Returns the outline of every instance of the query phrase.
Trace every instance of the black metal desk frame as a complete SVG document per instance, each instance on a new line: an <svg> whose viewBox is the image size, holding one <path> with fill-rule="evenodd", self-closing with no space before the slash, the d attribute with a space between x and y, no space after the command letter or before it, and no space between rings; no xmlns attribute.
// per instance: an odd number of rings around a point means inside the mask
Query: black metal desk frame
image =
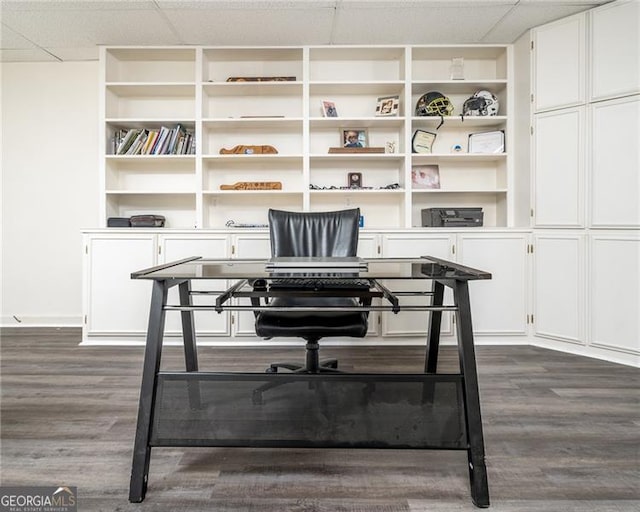
<svg viewBox="0 0 640 512"><path fill-rule="evenodd" d="M153 420L160 380L165 376L160 367L166 311L179 310L181 317L186 372L173 372L188 377L189 401L199 402L198 378L213 374L199 371L193 311L202 309L220 312L226 310L258 310L267 306L245 306L231 303L230 299L236 297L269 297L269 291L242 291L248 280L242 278L223 293L216 292L217 298L214 306L193 305L192 296L199 293L191 290L192 278L181 276L179 271L180 265L191 263L197 260L225 262L236 264L250 260L204 260L194 257L132 273L132 279L152 279L152 292L132 464L129 500L133 502L143 502L146 492L152 446L226 446L215 441L177 441L173 444L153 444ZM489 507L489 495L485 459L483 434L468 285L468 280L491 279L491 274L441 259L426 256L420 259L381 259L368 261L423 263L440 270L432 274L424 271L425 278L433 282L432 290L423 294L432 296L431 305L401 305L396 296L374 279L370 297L382 297L384 304L364 306L365 310L394 311L431 311L429 323L424 372L425 378L438 376L437 370L442 311L456 311L456 320L460 374L456 375L461 385L466 438L465 449L467 453L471 496L474 504L482 508ZM178 286L180 305L167 305L168 289ZM453 306L443 304L445 287L453 291ZM275 446L249 440L243 446ZM260 373L260 379L283 378L277 375L266 377ZM225 374L224 378L233 379L234 374ZM382 381L390 374L379 374ZM209 279L226 279L210 275ZM321 378L332 379L332 373ZM247 274L246 278L261 277ZM276 446L293 446L284 443ZM167 269L177 269L173 274ZM336 446L328 443L320 446ZM319 447L317 443L307 446ZM306 446L298 443L294 446Z"/></svg>

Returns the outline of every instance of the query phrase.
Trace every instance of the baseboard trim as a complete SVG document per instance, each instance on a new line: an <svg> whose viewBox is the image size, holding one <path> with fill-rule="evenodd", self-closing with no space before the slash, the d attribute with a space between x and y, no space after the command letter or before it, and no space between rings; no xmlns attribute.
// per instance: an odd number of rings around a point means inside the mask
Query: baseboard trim
<svg viewBox="0 0 640 512"><path fill-rule="evenodd" d="M81 341L82 331L81 327L69 327L43 326L20 325L22 326L0 327L0 336L52 336L52 335L77 339Z"/></svg>

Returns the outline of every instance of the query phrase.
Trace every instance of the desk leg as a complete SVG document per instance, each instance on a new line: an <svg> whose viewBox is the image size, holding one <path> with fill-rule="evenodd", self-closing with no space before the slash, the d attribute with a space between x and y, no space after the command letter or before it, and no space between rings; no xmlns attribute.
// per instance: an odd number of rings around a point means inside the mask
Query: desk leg
<svg viewBox="0 0 640 512"><path fill-rule="evenodd" d="M194 321L194 312L191 310L181 311L181 316L184 348L185 356L185 367L187 372L198 372L198 360ZM200 383L195 380L189 380L187 384L190 408L195 410L201 408L201 404ZM180 305L184 306L191 306L191 282L188 280L179 284Z"/></svg>
<svg viewBox="0 0 640 512"><path fill-rule="evenodd" d="M191 372L198 371L198 360L197 353L193 311L181 311L181 315L186 371ZM190 281L181 282L179 286L180 306L191 306L191 290Z"/></svg>
<svg viewBox="0 0 640 512"><path fill-rule="evenodd" d="M431 311L430 315L430 319L425 366L425 372L431 374L437 373L437 367L442 317L442 311ZM443 306L444 286L441 282L433 281L433 297L432 306Z"/></svg>
<svg viewBox="0 0 640 512"><path fill-rule="evenodd" d="M151 448L149 444L151 433L151 424L156 390L157 376L160 366L165 316L164 306L166 303L168 287L164 281L153 281L153 286L147 335L140 395L131 474L129 500L131 502L142 502L145 496L147 485Z"/></svg>
<svg viewBox="0 0 640 512"><path fill-rule="evenodd" d="M468 285L466 281L456 281L454 285L455 302L458 308L457 322L458 345L460 365L460 370L463 375L463 389L466 426L469 446L467 450L468 456L470 481L472 500L477 507L484 508L489 507L489 496L487 475L485 461L484 445L476 364L473 336Z"/></svg>

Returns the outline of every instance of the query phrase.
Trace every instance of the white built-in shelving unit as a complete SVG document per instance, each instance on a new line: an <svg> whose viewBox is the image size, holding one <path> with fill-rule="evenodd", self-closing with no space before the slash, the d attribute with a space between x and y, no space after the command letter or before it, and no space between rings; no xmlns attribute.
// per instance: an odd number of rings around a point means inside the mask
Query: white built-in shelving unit
<svg viewBox="0 0 640 512"><path fill-rule="evenodd" d="M454 46L321 46L257 48L241 47L105 47L101 49L101 165L102 187L101 223L104 227L108 218L150 213L165 215L169 229L223 228L229 219L241 223L266 223L268 208L318 211L358 206L363 212L366 228L383 229L420 227L423 207L482 206L487 227L516 227L512 136L513 108L512 49L510 45L458 45ZM195 135L196 151L186 155L114 155L114 135L120 130L134 128L157 129L179 125ZM356 154L331 154L329 148L341 145L340 130L347 128L367 129L369 146L384 147L391 142L396 148L394 153ZM439 129L440 117L415 117L415 105L422 94L435 90L445 94L456 108ZM481 88L493 92L501 102L498 116L460 118L464 101ZM469 133L504 130L507 150L499 154L466 154ZM423 164L439 165L441 189L412 189L411 168ZM281 181L282 190L254 191L222 191L219 186L244 181ZM438 133L430 155L411 152L411 138L416 129ZM278 154L222 155L219 149L238 145L274 145ZM398 95L400 99L399 115L390 117L374 115L379 97ZM362 172L364 190L345 189L348 172ZM464 58L464 80L450 80L452 58ZM249 81L227 82L228 77L295 77L287 81ZM339 117L323 117L321 100L334 101ZM462 145L463 153L451 152L454 145Z"/></svg>

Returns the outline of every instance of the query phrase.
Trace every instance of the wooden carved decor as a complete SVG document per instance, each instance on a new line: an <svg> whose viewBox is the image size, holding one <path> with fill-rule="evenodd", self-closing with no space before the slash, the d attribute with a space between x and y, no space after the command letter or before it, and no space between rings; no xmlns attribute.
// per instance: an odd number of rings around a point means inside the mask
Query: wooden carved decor
<svg viewBox="0 0 640 512"><path fill-rule="evenodd" d="M227 78L226 82L257 82L280 81L296 81L296 76L261 76L251 77L234 76Z"/></svg>
<svg viewBox="0 0 640 512"><path fill-rule="evenodd" d="M220 190L282 190L282 182L236 182L235 184L229 185L220 185Z"/></svg>
<svg viewBox="0 0 640 512"><path fill-rule="evenodd" d="M278 153L277 149L272 146L268 145L238 145L230 149L221 148L219 152L221 154L248 154L246 155L255 154L276 154Z"/></svg>

